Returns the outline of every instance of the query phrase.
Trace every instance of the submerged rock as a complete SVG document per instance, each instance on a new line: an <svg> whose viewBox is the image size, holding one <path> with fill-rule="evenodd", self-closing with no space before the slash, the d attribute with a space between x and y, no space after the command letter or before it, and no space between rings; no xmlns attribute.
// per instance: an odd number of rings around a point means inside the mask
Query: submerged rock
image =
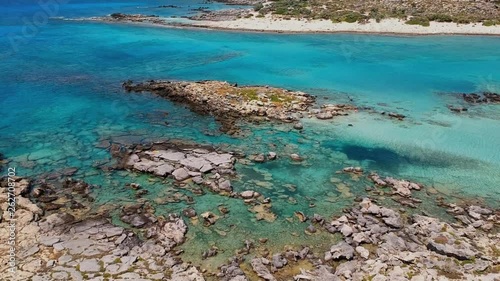
<svg viewBox="0 0 500 281"><path fill-rule="evenodd" d="M256 192L249 190L245 191L244 191L240 193L240 196L244 199L250 199L258 196Z"/></svg>
<svg viewBox="0 0 500 281"><path fill-rule="evenodd" d="M213 213L211 212L206 212L201 214L202 218L204 219L206 224L205 225L207 226L215 224L219 217Z"/></svg>
<svg viewBox="0 0 500 281"><path fill-rule="evenodd" d="M271 160L275 160L277 158L277 154L274 152L268 152L268 159Z"/></svg>
<svg viewBox="0 0 500 281"><path fill-rule="evenodd" d="M303 128L303 124L300 122L298 122L294 124L293 128L297 130L302 130Z"/></svg>
<svg viewBox="0 0 500 281"><path fill-rule="evenodd" d="M196 211L192 208L187 208L182 211L183 215L190 218L196 217Z"/></svg>
<svg viewBox="0 0 500 281"><path fill-rule="evenodd" d="M491 92L483 92L481 93L475 93L465 94L467 93L462 94L462 96L463 100L469 103L475 104L490 103L500 103L500 94Z"/></svg>

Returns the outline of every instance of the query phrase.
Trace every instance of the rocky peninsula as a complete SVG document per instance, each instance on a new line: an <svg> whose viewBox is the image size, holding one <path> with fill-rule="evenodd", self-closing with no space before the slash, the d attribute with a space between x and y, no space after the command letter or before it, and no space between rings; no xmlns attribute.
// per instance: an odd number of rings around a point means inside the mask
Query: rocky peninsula
<svg viewBox="0 0 500 281"><path fill-rule="evenodd" d="M364 10L357 11L361 5L354 6L353 10L345 10L338 7L325 8L324 5L313 8L307 5L307 1L297 1L301 3L283 3L287 1L257 3L254 9L231 9L212 11L201 11L196 15L186 17L187 21L174 18L160 17L156 15L129 14L117 13L102 17L95 17L84 19L95 21L149 24L168 27L197 28L259 32L294 33L367 33L390 34L419 35L460 34L467 35L500 35L500 28L499 9L495 6L488 10L492 4L490 0L482 3L481 9L490 11L486 14L481 14L476 11L464 11L462 6L455 7L454 16L439 12L422 15L403 14L411 9L400 7L400 13L396 10L384 7L385 11L381 12L375 7L368 7L372 12ZM371 4L377 6L376 2ZM403 5L410 5L408 2Z"/></svg>

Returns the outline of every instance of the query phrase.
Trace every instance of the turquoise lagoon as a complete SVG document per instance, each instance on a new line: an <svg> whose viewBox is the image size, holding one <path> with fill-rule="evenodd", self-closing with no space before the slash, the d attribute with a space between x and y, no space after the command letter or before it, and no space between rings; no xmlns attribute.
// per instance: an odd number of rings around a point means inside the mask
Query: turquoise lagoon
<svg viewBox="0 0 500 281"><path fill-rule="evenodd" d="M500 197L500 111L498 106L470 106L468 112L458 115L450 112L446 105L459 105L462 101L451 92L500 91L500 37L432 36L406 37L347 34L264 34L164 28L52 19L29 38L19 39L16 52L12 52L9 34L22 34L22 15L30 19L40 6L15 3L1 3L0 45L2 52L0 67L0 150L18 170L18 175L35 176L71 167L79 168L76 177L101 186L96 192L96 205L119 205L137 200L124 183L139 182L150 191L145 197L152 202L159 214L179 212L187 206L186 196L194 196L194 208L200 213L207 211L217 212L218 205L223 204L230 209L229 215L210 228L190 223L189 239L182 247L185 251L183 258L210 267L219 264L241 247L245 239L269 238L269 249L315 243L319 249L332 243L336 237L322 233L310 236L303 233L308 223L298 223L294 211L331 216L352 203L355 197L366 194L367 180L336 173L345 166L358 165L381 174L418 181L435 189L449 200L472 198L497 207ZM124 94L120 84L127 79L138 81L152 79L200 80L205 79L225 80L243 85L269 85L304 91L318 96L318 103L349 102L378 111L397 112L408 115L404 122L391 120L377 113L365 110L329 121L303 120L305 130L299 132L280 124L242 125L246 137L232 138L218 132L218 124L209 116L200 116L177 104L146 94ZM281 157L276 161L255 165L238 165L239 178L232 181L236 191L253 189L273 199L272 211L278 216L274 223L258 221L241 201L209 193L195 197L189 190L176 188L170 181L123 171L105 172L96 167L110 160L109 151L95 146L102 140L109 139L123 143L143 142L164 138L189 140L253 154L276 151ZM59 8L58 16L73 18L104 15L114 12L160 13L164 16L191 14L191 7L209 6L213 9L225 8L219 4L204 4L200 1L131 1L70 1ZM223 252L208 261L200 261L201 251L217 245ZM443 216L430 198L420 209ZM289 153L299 153L307 158L302 164L291 163ZM158 10L157 6L173 4L182 8Z"/></svg>

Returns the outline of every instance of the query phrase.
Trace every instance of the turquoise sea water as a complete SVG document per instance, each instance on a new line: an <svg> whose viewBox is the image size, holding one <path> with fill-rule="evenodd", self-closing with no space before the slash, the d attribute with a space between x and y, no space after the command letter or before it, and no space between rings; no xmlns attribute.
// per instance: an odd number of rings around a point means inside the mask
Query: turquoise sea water
<svg viewBox="0 0 500 281"><path fill-rule="evenodd" d="M347 34L266 34L174 29L51 19L30 36L22 36L27 24L41 8L26 1L0 4L0 105L0 151L17 166L20 175L32 176L78 166L77 177L103 186L98 192L98 203L117 204L136 201L132 192L123 186L128 182L140 182L151 191L145 198L154 202L158 213L179 211L186 207L185 196L191 192L174 188L170 182L122 172L103 172L95 166L110 159L108 151L96 147L100 140L111 139L120 142L135 142L166 138L184 139L242 150L248 154L275 151L281 156L277 161L251 166L239 165L240 179L233 182L236 190L254 189L273 199L273 211L279 216L275 223L258 222L241 201L210 194L196 197L194 207L199 213L216 210L219 202L229 206L231 213L211 230L191 224L185 255L196 257L212 243L227 251L214 259L222 261L248 237L255 238L280 236L280 241L269 241L280 247L314 239L328 243L321 234L309 238L302 232L307 225L289 221L295 211L331 215L351 203L355 196L363 194L368 181L335 173L345 166L359 165L382 174L419 181L449 196L464 196L482 199L497 207L500 196L500 106L474 106L465 114L452 114L446 105L459 105L461 100L449 92L500 91L500 37L435 36L405 37ZM399 112L408 116L403 122L390 120L379 114L363 111L329 121L303 120L305 128L301 134L287 125L244 125L247 138L231 138L218 132L218 126L211 117L196 115L183 107L147 94L124 94L120 84L127 79L138 81L149 79L201 80L214 79L247 84L269 85L304 91L318 96L318 102L349 102L350 97L356 105L371 107L378 111ZM205 4L200 1L80 1L60 5L56 16L72 18L104 15L114 12L148 13L179 16L191 13L190 9L205 6L215 9L226 8L220 4ZM300 164L289 162L289 153L299 153L307 158ZM157 9L157 5L181 5L176 9ZM173 197L180 197L179 202L167 202ZM338 186L339 181L347 186L348 191Z"/></svg>

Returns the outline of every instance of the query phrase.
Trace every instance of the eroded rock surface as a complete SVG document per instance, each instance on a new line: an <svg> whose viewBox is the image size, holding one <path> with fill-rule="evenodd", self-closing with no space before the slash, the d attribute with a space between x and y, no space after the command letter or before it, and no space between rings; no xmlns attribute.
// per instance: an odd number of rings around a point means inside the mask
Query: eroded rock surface
<svg viewBox="0 0 500 281"><path fill-rule="evenodd" d="M220 152L210 147L203 147L195 146L173 142L158 142L151 145L142 146L138 145L128 146L114 154L124 168L146 173L150 173L160 177L171 177L178 182L186 182L191 181L197 185L204 186L217 193L225 193L230 194L232 191L231 179L236 173L234 166L236 159L233 153Z"/></svg>
<svg viewBox="0 0 500 281"><path fill-rule="evenodd" d="M175 246L183 243L187 228L183 220L176 215L170 215L165 218L157 218L151 213L146 217L143 230L146 240L130 230L113 224L106 211L100 213L91 211L91 185L81 181L66 178L58 189L49 183L36 181L30 184L32 189L18 196L19 210L15 213L17 232L17 275L20 280L169 280L201 281L205 279L197 268L182 262L170 252ZM0 247L0 279L5 280L9 278L7 263L9 246L3 243ZM7 225L9 221L3 219L0 223L0 238L5 242L9 234ZM0 206L4 209L6 202L5 181L1 180ZM43 200L41 193L45 196L60 195L62 200ZM46 201L56 202L62 206L55 209L50 207ZM30 182L20 179L19 183ZM40 188L44 192L34 192ZM77 203L79 208L72 208ZM27 196L33 197L32 202ZM68 200L63 198L73 198Z"/></svg>

